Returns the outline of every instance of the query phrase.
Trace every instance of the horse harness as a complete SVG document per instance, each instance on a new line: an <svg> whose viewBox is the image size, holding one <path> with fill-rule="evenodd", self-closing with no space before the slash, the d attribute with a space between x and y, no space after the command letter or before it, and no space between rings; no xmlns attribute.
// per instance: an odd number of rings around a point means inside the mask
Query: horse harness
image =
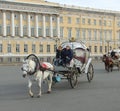
<svg viewBox="0 0 120 111"><path fill-rule="evenodd" d="M36 65L35 68L35 70L33 72L29 71L31 72L26 72L30 75L34 75L38 70L42 71L43 76L44 75L44 71L48 70L49 71L53 71L49 69L51 68L46 69L48 68L46 68L41 64L36 61L34 61Z"/></svg>

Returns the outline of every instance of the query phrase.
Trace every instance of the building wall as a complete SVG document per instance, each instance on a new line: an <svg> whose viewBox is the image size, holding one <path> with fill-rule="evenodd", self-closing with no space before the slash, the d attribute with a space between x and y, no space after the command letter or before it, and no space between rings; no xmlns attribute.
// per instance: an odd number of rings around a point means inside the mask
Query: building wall
<svg viewBox="0 0 120 111"><path fill-rule="evenodd" d="M33 1L29 0L24 3L21 3L21 1L14 2L0 1L1 2L0 9L0 56L3 57L14 57L12 56L22 57L26 56L29 54L34 53L38 55L39 57L47 59L47 58L56 56L55 55L55 46L59 44L61 42L67 41L72 38L75 38L77 42L78 41L83 41L86 45L86 46L90 48L92 57L93 56L100 56L105 53L109 50L114 48L118 48L120 45L120 12L110 11L106 10L90 9L83 8L57 4L51 3L44 3L44 0L40 1L46 5L40 5L40 4L37 0L32 3L32 2ZM27 45L27 49L25 49L25 45ZM42 53L40 50L42 50L41 46L43 49Z"/></svg>

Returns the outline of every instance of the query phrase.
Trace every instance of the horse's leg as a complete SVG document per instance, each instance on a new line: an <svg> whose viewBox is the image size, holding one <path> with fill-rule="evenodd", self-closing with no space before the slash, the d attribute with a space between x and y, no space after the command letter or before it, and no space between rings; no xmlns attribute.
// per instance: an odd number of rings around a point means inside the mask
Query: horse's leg
<svg viewBox="0 0 120 111"><path fill-rule="evenodd" d="M54 76L50 73L48 81L48 89L47 93L51 93L52 81L52 77Z"/></svg>
<svg viewBox="0 0 120 111"><path fill-rule="evenodd" d="M32 98L34 96L31 88L32 86L32 82L33 81L29 80L28 85L29 90L29 94Z"/></svg>
<svg viewBox="0 0 120 111"><path fill-rule="evenodd" d="M40 97L42 93L41 90L42 78L39 78L38 82L39 90L38 97Z"/></svg>

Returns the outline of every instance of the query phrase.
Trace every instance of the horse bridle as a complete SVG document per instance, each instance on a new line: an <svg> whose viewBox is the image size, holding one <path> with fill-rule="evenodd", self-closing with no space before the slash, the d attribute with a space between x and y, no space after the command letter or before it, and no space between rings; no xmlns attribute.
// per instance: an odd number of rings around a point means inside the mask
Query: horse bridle
<svg viewBox="0 0 120 111"><path fill-rule="evenodd" d="M26 72L28 75L32 75L37 72L37 63L38 62L34 61L36 65L34 71L29 71L25 69L22 67L21 70Z"/></svg>

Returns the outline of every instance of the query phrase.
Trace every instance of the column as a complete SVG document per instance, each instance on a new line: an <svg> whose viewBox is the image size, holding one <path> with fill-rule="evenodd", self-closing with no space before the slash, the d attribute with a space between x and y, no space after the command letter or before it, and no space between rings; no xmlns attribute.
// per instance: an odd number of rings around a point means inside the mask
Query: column
<svg viewBox="0 0 120 111"><path fill-rule="evenodd" d="M35 36L38 37L38 15L36 13L35 18Z"/></svg>
<svg viewBox="0 0 120 111"><path fill-rule="evenodd" d="M58 14L57 19L57 33L59 39L60 37L60 19Z"/></svg>
<svg viewBox="0 0 120 111"><path fill-rule="evenodd" d="M12 12L11 15L11 36L15 37L13 36L15 36L15 31L14 18L14 12Z"/></svg>
<svg viewBox="0 0 120 111"><path fill-rule="evenodd" d="M29 17L27 19L28 21L27 32L28 30L27 34L28 32L28 37L32 36L31 35L31 31L30 22L30 15L29 12L27 17Z"/></svg>
<svg viewBox="0 0 120 111"><path fill-rule="evenodd" d="M3 11L3 36L6 36L6 13L7 12Z"/></svg>
<svg viewBox="0 0 120 111"><path fill-rule="evenodd" d="M46 30L45 19L45 15L42 15L43 19L43 37L46 37Z"/></svg>
<svg viewBox="0 0 120 111"><path fill-rule="evenodd" d="M50 37L53 37L53 30L52 19L52 15L50 15Z"/></svg>
<svg viewBox="0 0 120 111"><path fill-rule="evenodd" d="M23 16L21 11L20 16L20 30L19 34L22 38L23 36Z"/></svg>

